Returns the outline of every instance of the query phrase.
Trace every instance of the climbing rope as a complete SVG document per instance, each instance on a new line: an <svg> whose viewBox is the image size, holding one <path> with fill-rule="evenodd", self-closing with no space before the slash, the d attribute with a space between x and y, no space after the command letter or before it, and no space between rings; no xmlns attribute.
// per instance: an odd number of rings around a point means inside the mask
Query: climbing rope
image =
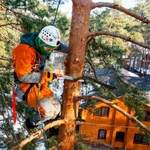
<svg viewBox="0 0 150 150"><path fill-rule="evenodd" d="M57 6L55 14L52 25L55 25L57 15L60 3L61 3L61 0L59 0Z"/></svg>
<svg viewBox="0 0 150 150"><path fill-rule="evenodd" d="M46 57L45 59L44 66L42 71L40 83L38 90L38 94L36 98L36 105L40 118L40 120L42 124L43 133L44 137L45 148L48 150L49 149L47 137L46 132L44 128L44 123L42 123L42 117L40 113L40 111L38 105L38 98L40 94L40 88L42 84L41 82L44 74L44 70L46 61ZM52 25L54 26L55 24L58 11L60 3L61 3L61 0L59 0L57 6L55 14Z"/></svg>
<svg viewBox="0 0 150 150"><path fill-rule="evenodd" d="M38 111L39 114L42 127L41 127L43 130L43 134L44 138L45 148L48 150L48 144L46 132L44 128L44 123L42 121L42 117L40 113L40 111L38 105L39 101L38 100L40 93L40 89L42 85L42 80L44 73L45 64L46 60L46 56L45 59L45 60L43 69L41 74L41 78L38 90L38 93L36 99L36 107Z"/></svg>

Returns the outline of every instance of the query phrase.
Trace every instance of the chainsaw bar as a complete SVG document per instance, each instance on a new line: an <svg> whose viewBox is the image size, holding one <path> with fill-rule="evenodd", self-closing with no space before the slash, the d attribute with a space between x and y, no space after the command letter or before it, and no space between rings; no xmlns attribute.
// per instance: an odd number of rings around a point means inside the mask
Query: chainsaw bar
<svg viewBox="0 0 150 150"><path fill-rule="evenodd" d="M63 74L62 79L66 79L69 80L74 81L75 78L71 76L65 75L64 76ZM84 80L77 80L80 82L84 82Z"/></svg>

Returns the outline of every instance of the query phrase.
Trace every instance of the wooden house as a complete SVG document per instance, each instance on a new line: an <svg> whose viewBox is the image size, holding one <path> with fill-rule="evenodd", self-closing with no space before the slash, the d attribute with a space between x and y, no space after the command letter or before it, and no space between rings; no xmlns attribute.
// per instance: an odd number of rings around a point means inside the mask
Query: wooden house
<svg viewBox="0 0 150 150"><path fill-rule="evenodd" d="M81 134L90 139L100 140L114 147L119 149L134 150L150 150L150 140L148 140L147 136L143 134L138 126L133 123L125 116L113 108L109 107L107 104L103 103L97 103L96 106L96 111L93 113L89 112L86 110L82 111L81 116L85 121L81 126L80 124L79 130L80 134ZM131 115L135 113L129 109L124 103L124 101L120 98L117 99L110 102L114 103L125 111ZM143 109L145 115L143 123L147 126L150 127L150 109Z"/></svg>

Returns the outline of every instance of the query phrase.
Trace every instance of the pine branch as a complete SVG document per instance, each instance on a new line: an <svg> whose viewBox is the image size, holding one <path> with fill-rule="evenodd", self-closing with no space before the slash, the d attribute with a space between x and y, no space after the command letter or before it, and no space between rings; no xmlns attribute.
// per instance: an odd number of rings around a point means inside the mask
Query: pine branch
<svg viewBox="0 0 150 150"><path fill-rule="evenodd" d="M20 24L14 23L7 23L5 24L0 24L0 27L12 25L16 25L16 26Z"/></svg>
<svg viewBox="0 0 150 150"><path fill-rule="evenodd" d="M1 32L0 31L0 35L6 39L8 39L15 45L19 43L17 43L11 39L9 39L11 38L5 35Z"/></svg>
<svg viewBox="0 0 150 150"><path fill-rule="evenodd" d="M98 7L100 8L103 7L107 7L115 9L125 13L126 14L135 18L143 22L144 23L148 23L146 24L150 23L150 21L147 17L143 17L139 15L134 13L128 9L125 8L119 5L112 3L103 2L99 2L95 3L93 1L92 5L92 9L94 9Z"/></svg>
<svg viewBox="0 0 150 150"><path fill-rule="evenodd" d="M107 100L100 97L92 96L78 96L74 97L74 100L78 100L77 101L82 99L87 100L98 100L106 104L115 109L131 120L132 122L136 124L142 128L148 133L150 134L150 128L149 128L135 117L133 116L132 116L126 112L121 108L119 107L115 104Z"/></svg>
<svg viewBox="0 0 150 150"><path fill-rule="evenodd" d="M92 36L107 35L108 35L122 39L126 41L128 41L132 43L136 44L144 48L150 49L150 45L145 44L133 39L130 38L132 37L128 37L124 35L115 33L114 32L104 31L96 31L98 32L93 32L89 33L88 38Z"/></svg>
<svg viewBox="0 0 150 150"><path fill-rule="evenodd" d="M74 79L73 81L75 82L81 80L81 79L86 80L93 81L95 83L100 84L100 85L109 89L113 89L111 90L118 89L116 87L106 84L98 80L88 76L83 76L75 78Z"/></svg>
<svg viewBox="0 0 150 150"><path fill-rule="evenodd" d="M24 14L16 11L16 10L9 8L2 3L0 3L0 6L5 9L6 9L6 13L7 11L11 11L15 16L26 17L27 17L33 20L39 20L40 22L40 19L39 19L35 17L35 18L28 15L24 15Z"/></svg>
<svg viewBox="0 0 150 150"><path fill-rule="evenodd" d="M91 60L86 57L85 58L85 59L90 65L94 73L96 79L98 80L98 78L93 64Z"/></svg>
<svg viewBox="0 0 150 150"><path fill-rule="evenodd" d="M10 66L0 65L0 69L10 69Z"/></svg>
<svg viewBox="0 0 150 150"><path fill-rule="evenodd" d="M64 120L59 120L55 121L46 125L44 128L44 129L43 131L43 129L41 129L27 138L21 142L21 143L10 149L11 150L19 150L19 149L24 147L22 146L24 146L28 143L32 141L34 139L39 137L44 131L45 129L46 131L47 130L55 126L58 126L62 124L65 124L67 122Z"/></svg>
<svg viewBox="0 0 150 150"><path fill-rule="evenodd" d="M2 56L1 58L0 56L0 60L8 61L8 62L12 63L12 59L4 56Z"/></svg>

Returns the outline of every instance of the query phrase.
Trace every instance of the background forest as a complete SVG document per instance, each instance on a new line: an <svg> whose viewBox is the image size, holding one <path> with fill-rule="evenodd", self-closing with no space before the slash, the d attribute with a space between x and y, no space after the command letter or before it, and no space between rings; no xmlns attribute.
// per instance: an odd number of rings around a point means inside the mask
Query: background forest
<svg viewBox="0 0 150 150"><path fill-rule="evenodd" d="M69 44L68 41L70 33L71 22L71 18L68 18L67 15L59 11L56 16L58 0L13 0L0 0L0 20L1 18L0 27L0 140L4 142L7 146L9 148L23 140L28 134L24 125L24 119L28 117L32 110L27 107L27 105L18 101L17 106L17 114L18 124L22 125L17 131L13 125L13 118L11 112L11 99L10 92L13 86L12 64L11 51L19 43L19 39L22 34L32 32L39 32L44 26L53 24L60 29L62 42ZM84 71L84 76L95 73L91 66L97 71L100 69L107 68L118 81L116 85L119 89L121 93L126 99L126 104L131 108L135 110L139 120L142 120L143 114L141 108L147 101L143 90L136 88L126 88L129 86L118 76L119 72L119 68L125 68L133 72L135 67L136 61L142 59L150 59L149 53L150 50L139 46L121 39L106 35L103 35L95 38L91 38L88 42L88 46L86 56L88 61L85 62ZM92 13L90 19L90 26L92 31L106 31L113 32L127 36L142 43L150 45L150 25L142 22L117 10L108 8L102 8L100 9L95 9ZM138 0L135 7L130 9L135 13L143 17L150 19L150 0ZM110 88L105 86L100 89L98 85L91 82L86 82L81 86L84 87L88 84L93 86L92 92L99 96L106 98L115 98L117 93L112 92ZM137 67L139 76L149 76L147 72L150 68L149 63L144 63ZM29 149L33 150L36 146L34 141L25 146L23 150ZM91 102L87 101L83 107L88 107L94 104L95 101ZM114 0L115 4L123 5L121 0ZM67 2L67 0L61 0L60 6ZM90 61L93 65L89 65ZM1 148L4 144L0 144Z"/></svg>

